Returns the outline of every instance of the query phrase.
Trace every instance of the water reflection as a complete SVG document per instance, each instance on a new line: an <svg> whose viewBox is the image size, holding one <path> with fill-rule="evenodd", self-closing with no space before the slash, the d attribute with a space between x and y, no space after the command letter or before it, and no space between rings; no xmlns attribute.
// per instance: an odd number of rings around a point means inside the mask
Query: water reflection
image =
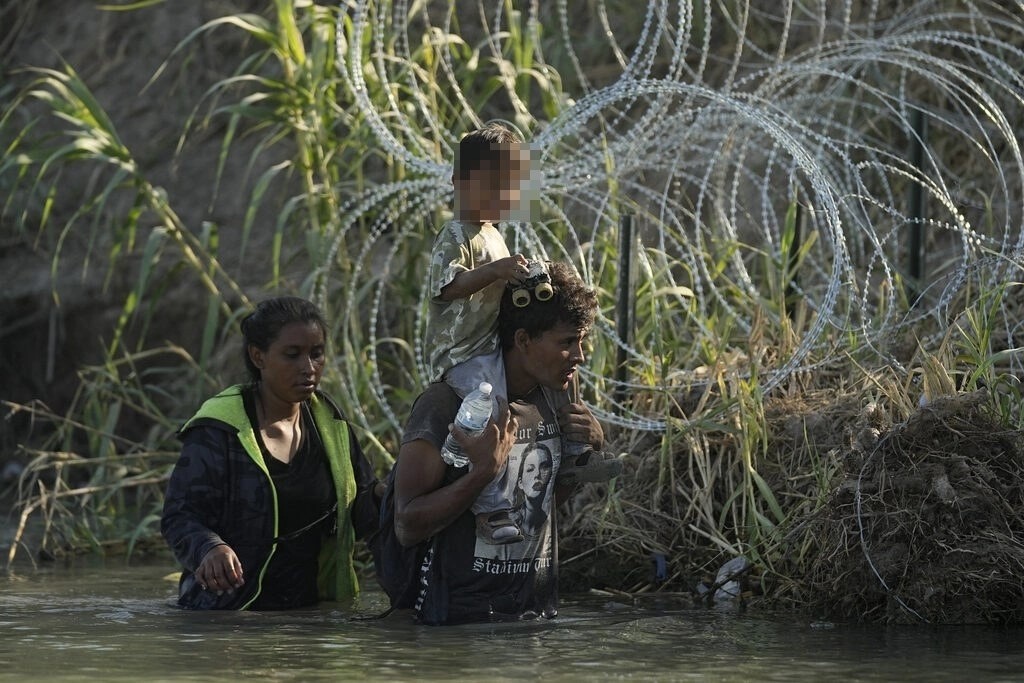
<svg viewBox="0 0 1024 683"><path fill-rule="evenodd" d="M134 567L89 566L10 575L0 580L0 681L223 680L225 675L284 680L525 680L641 680L802 681L845 680L1012 681L1024 675L1024 630L980 627L889 627L822 624L788 615L780 617L750 611L740 614L667 606L626 606L591 596L565 598L559 618L549 622L433 628L413 626L405 614L374 620L384 607L383 595L368 592L353 613L326 606L318 609L277 613L193 613L173 608L174 584L164 577L174 569L165 564Z"/></svg>

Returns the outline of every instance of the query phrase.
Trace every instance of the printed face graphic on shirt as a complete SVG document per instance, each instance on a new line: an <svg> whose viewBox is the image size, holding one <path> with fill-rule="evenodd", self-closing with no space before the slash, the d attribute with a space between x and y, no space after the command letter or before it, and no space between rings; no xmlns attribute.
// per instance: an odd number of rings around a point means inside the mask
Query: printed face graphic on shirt
<svg viewBox="0 0 1024 683"><path fill-rule="evenodd" d="M519 487L525 499L543 499L552 476L553 459L549 450L544 445L536 444L524 454L520 467Z"/></svg>
<svg viewBox="0 0 1024 683"><path fill-rule="evenodd" d="M509 455L505 487L506 500L510 507L511 517L519 527L524 537L523 541L506 545L494 545L477 538L475 555L479 558L489 558L501 561L521 560L550 552L551 538L550 515L553 495L554 481L559 455L559 440L556 433L542 423L535 429L528 430L529 434L538 436L539 440L528 438L528 442L515 445ZM539 436L551 432L555 438L543 439Z"/></svg>

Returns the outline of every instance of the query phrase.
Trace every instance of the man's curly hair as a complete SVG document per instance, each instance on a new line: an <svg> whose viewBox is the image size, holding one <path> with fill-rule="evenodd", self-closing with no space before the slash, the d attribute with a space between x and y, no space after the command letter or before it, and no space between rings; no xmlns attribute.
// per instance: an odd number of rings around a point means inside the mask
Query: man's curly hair
<svg viewBox="0 0 1024 683"><path fill-rule="evenodd" d="M569 264L561 262L545 262L553 290L553 295L548 301L540 301L534 298L524 307L516 307L512 301L512 286L507 286L502 297L498 319L498 331L501 348L507 350L513 347L515 331L523 328L533 339L563 322L585 332L590 330L596 316L598 301L595 291L587 287Z"/></svg>

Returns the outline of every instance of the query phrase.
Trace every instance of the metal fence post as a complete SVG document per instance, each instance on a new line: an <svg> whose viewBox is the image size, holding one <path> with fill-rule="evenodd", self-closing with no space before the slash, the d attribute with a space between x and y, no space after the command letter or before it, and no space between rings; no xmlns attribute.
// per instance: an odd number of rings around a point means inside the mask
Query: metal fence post
<svg viewBox="0 0 1024 683"><path fill-rule="evenodd" d="M911 217L908 247L908 271L909 281L907 287L907 293L913 307L922 295L925 264L924 259L924 196L921 182L911 181L908 192L909 213ZM914 168L923 175L924 140L927 134L927 123L920 108L912 110L910 123L913 133L911 140L910 159Z"/></svg>
<svg viewBox="0 0 1024 683"><path fill-rule="evenodd" d="M617 335L623 344L629 344L632 337L633 300L631 278L633 237L634 227L632 214L624 213L620 218L618 272L619 279L616 312ZM625 348L618 346L617 352L614 378L616 382L615 398L616 402L622 404L626 397L625 383L627 379L627 353Z"/></svg>

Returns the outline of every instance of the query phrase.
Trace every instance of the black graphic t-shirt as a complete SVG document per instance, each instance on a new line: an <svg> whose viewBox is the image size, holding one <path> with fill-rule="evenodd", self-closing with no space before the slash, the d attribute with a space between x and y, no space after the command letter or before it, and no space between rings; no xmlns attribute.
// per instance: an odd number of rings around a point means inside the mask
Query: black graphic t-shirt
<svg viewBox="0 0 1024 683"><path fill-rule="evenodd" d="M416 610L420 621L432 624L553 617L557 612L557 550L556 527L553 513L555 480L561 457L557 423L550 402L539 387L523 399L510 402L510 410L517 418L519 427L516 442L509 456L504 483L506 500L510 502L513 518L523 530L524 540L514 544L492 545L477 536L475 516L469 509L433 539L421 570L421 591ZM445 383L433 383L413 406L402 443L423 439L440 448L459 405L459 397ZM466 471L449 468L449 476L458 477Z"/></svg>

